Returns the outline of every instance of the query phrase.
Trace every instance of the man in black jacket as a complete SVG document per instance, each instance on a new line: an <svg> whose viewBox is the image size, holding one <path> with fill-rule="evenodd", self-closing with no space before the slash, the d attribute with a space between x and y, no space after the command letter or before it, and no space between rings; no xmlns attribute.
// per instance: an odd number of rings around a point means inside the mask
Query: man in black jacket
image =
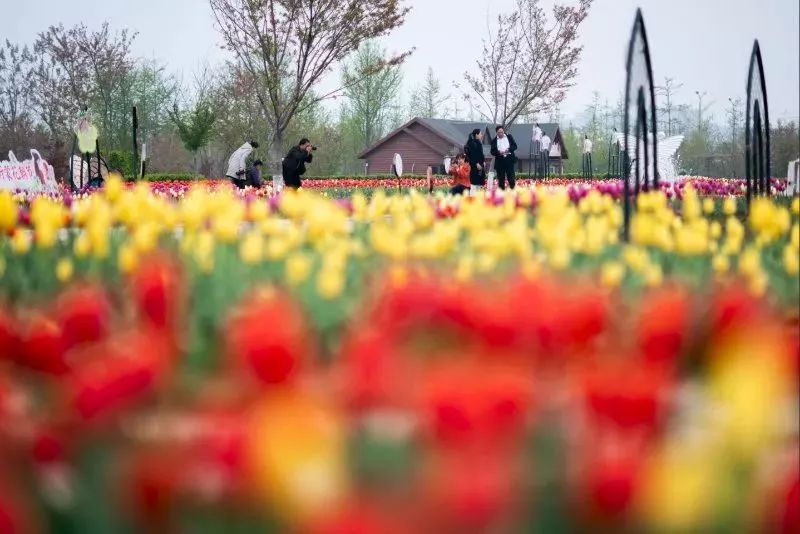
<svg viewBox="0 0 800 534"><path fill-rule="evenodd" d="M512 135L506 133L503 126L496 126L497 137L492 140L491 149L491 153L495 159L495 169L499 188L504 190L506 187L506 179L511 190L515 189L515 171L516 159L515 152L518 148Z"/></svg>
<svg viewBox="0 0 800 534"><path fill-rule="evenodd" d="M465 153L470 165L470 182L474 189L485 186L486 181L485 168L485 159L482 142L483 136L483 132L479 129L475 129L470 135L467 143L465 146Z"/></svg>
<svg viewBox="0 0 800 534"><path fill-rule="evenodd" d="M292 147L282 162L282 172L285 186L290 188L297 189L301 187L301 177L306 171L305 164L311 162L313 157L311 152L316 149L307 138L303 138L297 146Z"/></svg>

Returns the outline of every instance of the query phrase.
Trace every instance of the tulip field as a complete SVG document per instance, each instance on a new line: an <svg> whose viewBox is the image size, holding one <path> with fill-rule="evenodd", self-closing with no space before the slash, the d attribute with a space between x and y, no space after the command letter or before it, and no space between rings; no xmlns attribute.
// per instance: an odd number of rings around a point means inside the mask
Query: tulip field
<svg viewBox="0 0 800 534"><path fill-rule="evenodd" d="M421 178L306 180L301 191L237 190L224 181L175 181L129 184L112 175L102 189L42 197L0 192L0 533L209 533L280 532L318 534L651 532L656 533L800 533L800 308L800 198L755 197L747 208L744 181L690 177L638 195L627 242L623 240L622 184L619 180L521 179L515 192L458 197L447 195L448 180L435 178L433 195ZM775 180L772 192L780 194L786 184Z"/></svg>

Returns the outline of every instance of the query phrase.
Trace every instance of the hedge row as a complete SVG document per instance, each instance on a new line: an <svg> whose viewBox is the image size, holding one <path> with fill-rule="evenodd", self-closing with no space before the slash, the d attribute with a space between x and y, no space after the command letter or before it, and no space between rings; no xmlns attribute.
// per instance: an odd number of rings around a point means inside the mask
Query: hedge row
<svg viewBox="0 0 800 534"><path fill-rule="evenodd" d="M203 180L207 178L190 172L183 173L157 173L145 175L145 180L152 182L166 181ZM342 175L320 176L313 176L303 177L304 180L334 180L338 179L359 180L385 180L390 181L396 178L394 175L386 174L373 174L369 175ZM584 177L578 173L566 173L558 176L552 176L552 178L572 178L579 179ZM403 178L411 178L424 179L427 175L413 174L406 174ZM527 174L517 174L516 177L520 179L535 177ZM604 179L608 176L599 174L593 176L594 179ZM132 179L132 174L125 173L128 179ZM265 176L265 179L270 180L270 176Z"/></svg>

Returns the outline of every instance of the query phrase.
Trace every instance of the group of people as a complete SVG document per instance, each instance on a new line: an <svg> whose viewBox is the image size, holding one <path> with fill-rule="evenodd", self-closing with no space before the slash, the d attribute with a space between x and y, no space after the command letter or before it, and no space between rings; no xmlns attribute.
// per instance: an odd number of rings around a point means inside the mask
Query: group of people
<svg viewBox="0 0 800 534"><path fill-rule="evenodd" d="M548 134L544 132L538 123L535 123L533 131L532 144L533 142L533 154L537 156L533 159L536 163L536 167L535 171L538 176L545 177L549 176L550 170L550 154L552 141Z"/></svg>
<svg viewBox="0 0 800 534"><path fill-rule="evenodd" d="M259 143L255 141L249 141L236 150L229 159L226 175L236 187L243 189L247 187L260 188L266 184L262 176L263 163L259 158L248 165L249 159L255 149L259 148ZM285 188L298 189L302 186L301 177L306 173L306 164L313 161L313 152L317 148L306 138L302 138L298 144L292 147L282 161L282 175Z"/></svg>
<svg viewBox="0 0 800 534"><path fill-rule="evenodd" d="M476 128L470 134L463 153L456 156L451 164L450 173L453 177L453 186L450 190L451 194L459 195L468 191L477 190L486 186L486 161L483 145L484 134L482 130ZM496 126L496 136L492 139L490 152L494 160L494 166L498 187L503 190L507 188L514 190L516 183L517 144L512 135L506 132L504 126ZM533 134L533 142L536 150L539 154L546 174L549 167L549 153L551 145L551 140L547 134L543 133L537 122Z"/></svg>

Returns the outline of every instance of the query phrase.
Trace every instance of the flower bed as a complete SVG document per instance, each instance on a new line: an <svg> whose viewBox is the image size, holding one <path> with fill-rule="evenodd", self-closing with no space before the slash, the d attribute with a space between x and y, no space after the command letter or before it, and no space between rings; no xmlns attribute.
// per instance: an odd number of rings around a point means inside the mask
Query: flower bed
<svg viewBox="0 0 800 534"><path fill-rule="evenodd" d="M216 181L201 187L154 189L146 183L127 188L112 178L104 190L65 199L18 199L0 192L0 524L18 531L145 532L248 531L417 533L486 531L791 532L797 529L798 429L800 205L755 198L746 220L737 216L737 198L704 198L691 186L676 188L677 205L662 191L642 193L631 222L631 243L620 243L622 208L612 192L550 184L510 195L467 198L357 192L338 202L309 191L263 199Z"/></svg>

